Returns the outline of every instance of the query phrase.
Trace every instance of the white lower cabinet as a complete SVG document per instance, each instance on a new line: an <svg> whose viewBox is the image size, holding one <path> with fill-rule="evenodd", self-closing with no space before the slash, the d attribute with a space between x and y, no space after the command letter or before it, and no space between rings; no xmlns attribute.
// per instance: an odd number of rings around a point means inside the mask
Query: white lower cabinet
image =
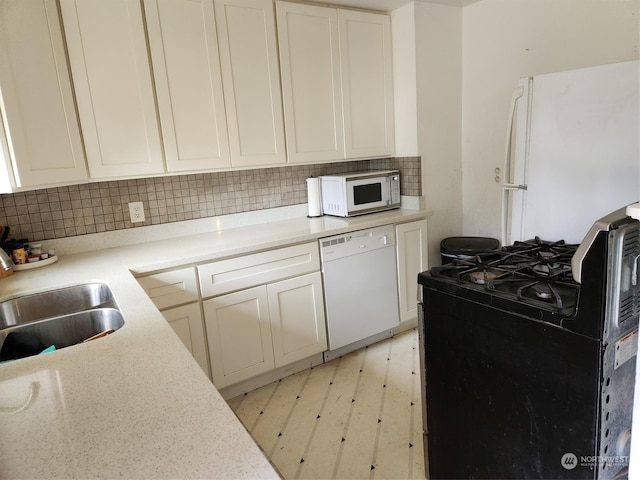
<svg viewBox="0 0 640 480"><path fill-rule="evenodd" d="M193 303L188 305L172 308L161 312L164 317L185 346L190 351L194 358L206 374L211 377L209 370L209 364L205 341L205 336L201 312L199 303Z"/></svg>
<svg viewBox="0 0 640 480"><path fill-rule="evenodd" d="M318 246L315 241L212 262L153 274L137 279L199 364L210 376L216 388L221 389L297 363L326 351L327 345L324 299ZM417 316L417 274L428 269L427 254L427 223L425 219L396 225L398 291L401 323L415 320Z"/></svg>
<svg viewBox="0 0 640 480"><path fill-rule="evenodd" d="M318 272L286 280L268 285L267 290L269 305L269 309L275 364L276 368L289 364L326 350L327 344L321 274Z"/></svg>
<svg viewBox="0 0 640 480"><path fill-rule="evenodd" d="M266 286L259 286L203 301L203 306L211 361L212 381L218 389L274 369L274 363L271 331L269 317L267 291Z"/></svg>
<svg viewBox="0 0 640 480"><path fill-rule="evenodd" d="M191 353L204 372L211 378L206 343L206 339L201 310L196 273L194 267L187 267L174 270L151 274L137 279L139 283L170 325L185 346Z"/></svg>
<svg viewBox="0 0 640 480"><path fill-rule="evenodd" d="M201 367L210 377L218 389L229 386L322 353L327 347L325 316L318 246L315 241L198 265L153 273L136 279Z"/></svg>
<svg viewBox="0 0 640 480"><path fill-rule="evenodd" d="M428 269L428 262L427 251L428 247L427 234L427 219L396 225L397 272L400 315L400 323L417 319L417 277L419 273Z"/></svg>
<svg viewBox="0 0 640 480"><path fill-rule="evenodd" d="M222 388L305 358L326 350L327 345L321 279L320 272L313 273L212 298L203 302L211 362L212 379L217 388Z"/></svg>

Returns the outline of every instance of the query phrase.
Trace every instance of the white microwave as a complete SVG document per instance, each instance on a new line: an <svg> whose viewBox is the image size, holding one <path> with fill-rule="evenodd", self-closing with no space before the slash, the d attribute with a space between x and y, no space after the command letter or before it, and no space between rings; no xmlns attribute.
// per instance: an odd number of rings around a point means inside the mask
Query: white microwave
<svg viewBox="0 0 640 480"><path fill-rule="evenodd" d="M385 170L383 171L372 171L320 176L320 185L323 213L336 216L347 217L397 208L399 208L401 203L400 190L400 174L398 170Z"/></svg>

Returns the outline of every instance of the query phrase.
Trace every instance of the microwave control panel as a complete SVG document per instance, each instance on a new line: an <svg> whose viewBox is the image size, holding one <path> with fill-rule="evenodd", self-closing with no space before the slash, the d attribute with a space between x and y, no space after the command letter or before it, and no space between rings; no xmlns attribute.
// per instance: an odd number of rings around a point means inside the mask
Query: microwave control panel
<svg viewBox="0 0 640 480"><path fill-rule="evenodd" d="M399 175L393 175L390 179L390 205L398 205L401 203L400 184L400 179Z"/></svg>

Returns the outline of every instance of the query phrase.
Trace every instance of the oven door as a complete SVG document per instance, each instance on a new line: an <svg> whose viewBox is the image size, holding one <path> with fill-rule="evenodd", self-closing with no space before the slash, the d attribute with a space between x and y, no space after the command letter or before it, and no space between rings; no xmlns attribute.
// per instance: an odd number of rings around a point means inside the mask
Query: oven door
<svg viewBox="0 0 640 480"><path fill-rule="evenodd" d="M565 479L595 479L594 469L580 461L582 457L592 458L597 452L597 435L601 346L598 341L543 322L491 306L474 301L459 296L424 287L424 359L427 441L429 478L448 479L544 478Z"/></svg>
<svg viewBox="0 0 640 480"><path fill-rule="evenodd" d="M369 178L355 178L347 179L346 183L347 205L348 216L356 215L389 208L390 204L390 190L389 177L385 176L377 176Z"/></svg>

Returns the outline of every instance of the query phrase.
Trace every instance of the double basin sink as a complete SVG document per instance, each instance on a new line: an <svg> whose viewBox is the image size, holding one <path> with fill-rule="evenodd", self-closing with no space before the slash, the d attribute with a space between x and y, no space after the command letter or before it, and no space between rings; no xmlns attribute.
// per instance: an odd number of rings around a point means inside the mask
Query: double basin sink
<svg viewBox="0 0 640 480"><path fill-rule="evenodd" d="M5 353L9 348L9 341L5 347L5 341L12 332L17 333L10 338L11 344L17 339L38 342L45 347L53 346L58 349L74 345L121 328L125 322L110 288L107 284L94 282L15 297L0 302L0 353Z"/></svg>

